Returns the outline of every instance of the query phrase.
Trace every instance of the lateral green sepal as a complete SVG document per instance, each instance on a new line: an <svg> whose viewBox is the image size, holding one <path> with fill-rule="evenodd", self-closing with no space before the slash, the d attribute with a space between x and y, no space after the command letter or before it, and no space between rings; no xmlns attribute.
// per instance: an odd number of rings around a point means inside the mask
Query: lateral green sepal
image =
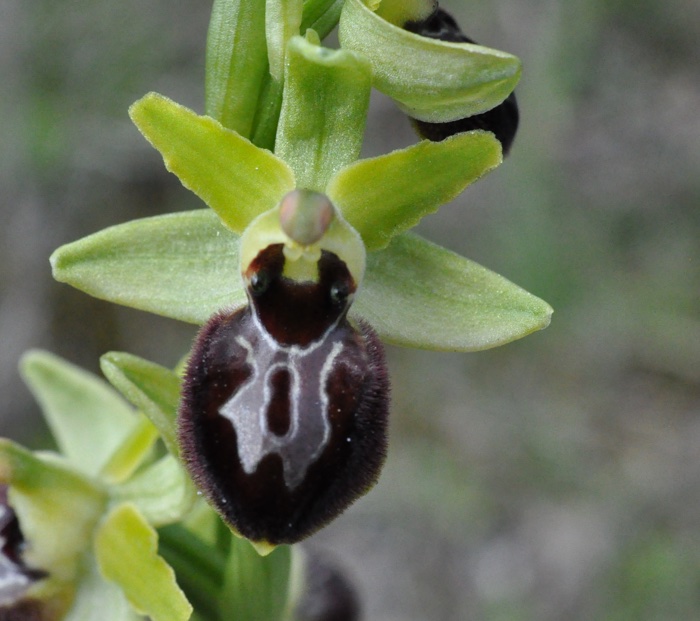
<svg viewBox="0 0 700 621"><path fill-rule="evenodd" d="M191 323L202 324L217 310L240 306L246 302L246 296L239 273L238 237L223 226L217 216L209 208L137 220L111 227L59 248L51 257L54 278L98 298Z"/></svg>
<svg viewBox="0 0 700 621"><path fill-rule="evenodd" d="M368 320L384 341L395 344L426 349L452 351L471 351L487 349L515 340L549 325L552 309L547 303L486 268L411 233L405 233L394 238L385 250L369 254L366 274L362 289L351 309L351 315Z"/></svg>

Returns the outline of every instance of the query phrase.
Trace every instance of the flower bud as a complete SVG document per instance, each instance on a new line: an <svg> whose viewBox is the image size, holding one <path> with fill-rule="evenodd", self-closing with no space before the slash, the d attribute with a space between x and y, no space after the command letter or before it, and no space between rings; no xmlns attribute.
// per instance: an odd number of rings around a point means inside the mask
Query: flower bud
<svg viewBox="0 0 700 621"><path fill-rule="evenodd" d="M511 93L501 104L483 113L464 118L442 123L431 123L411 118L412 124L420 136L431 141L439 142L455 134L472 130L484 130L492 132L501 143L504 156L509 152L517 131L519 120L519 112L515 94ZM429 38L458 43L476 43L471 39L464 35L454 18L441 8L437 8L433 14L425 20L416 22L408 22L404 25L404 29Z"/></svg>

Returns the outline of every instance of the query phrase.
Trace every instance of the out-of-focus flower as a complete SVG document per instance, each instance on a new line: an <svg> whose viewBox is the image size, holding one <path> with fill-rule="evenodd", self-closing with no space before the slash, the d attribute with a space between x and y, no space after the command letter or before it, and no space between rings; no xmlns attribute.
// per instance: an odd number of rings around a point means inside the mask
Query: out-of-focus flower
<svg viewBox="0 0 700 621"><path fill-rule="evenodd" d="M188 620L192 608L175 582L174 573L156 551L157 536L153 526L177 520L191 507L195 495L177 460L154 447L159 432L145 416L136 412L106 383L60 359L43 352L29 352L22 361L22 373L43 410L60 452L32 452L7 439L0 439L0 533L2 545L0 556L0 619L7 620L77 621L87 619L110 621L134 621L147 614L155 621Z"/></svg>

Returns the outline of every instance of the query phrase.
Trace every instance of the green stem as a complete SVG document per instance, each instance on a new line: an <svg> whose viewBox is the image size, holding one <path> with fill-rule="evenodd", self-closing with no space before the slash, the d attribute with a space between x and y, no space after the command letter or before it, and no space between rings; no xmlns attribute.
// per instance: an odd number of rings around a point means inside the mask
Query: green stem
<svg viewBox="0 0 700 621"><path fill-rule="evenodd" d="M303 37L307 29L310 28L316 31L323 40L333 29L337 24L339 20L344 0L306 0L304 4L302 21L300 29L300 33Z"/></svg>
<svg viewBox="0 0 700 621"><path fill-rule="evenodd" d="M220 597L226 560L219 550L211 547L181 525L172 525L159 529L159 552L163 557L175 570L178 582L199 615L207 620L219 620L218 601Z"/></svg>
<svg viewBox="0 0 700 621"><path fill-rule="evenodd" d="M249 541L232 537L232 544L225 571L223 586L219 600L220 617L235 611L235 621L281 621L287 607L289 594L289 579L291 567L291 547L283 545L278 547L266 556L261 556Z"/></svg>
<svg viewBox="0 0 700 621"><path fill-rule="evenodd" d="M276 136L282 104L283 83L274 79L267 73L262 86L252 133L251 140L255 145L269 150L274 151Z"/></svg>

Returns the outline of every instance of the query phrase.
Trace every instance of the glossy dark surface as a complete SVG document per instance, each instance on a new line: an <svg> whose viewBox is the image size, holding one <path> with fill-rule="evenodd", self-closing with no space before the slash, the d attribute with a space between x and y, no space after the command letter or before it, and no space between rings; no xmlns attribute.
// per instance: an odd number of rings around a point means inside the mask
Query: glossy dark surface
<svg viewBox="0 0 700 621"><path fill-rule="evenodd" d="M434 141L441 141L455 134L472 130L482 130L491 131L501 143L504 155L508 155L517 131L519 120L519 112L515 94L511 93L502 103L490 110L480 114L444 123L433 123L411 119L416 130L421 137ZM459 26L452 16L439 7L429 18L421 22L409 22L404 25L405 29L425 37L451 42L464 43L476 43L471 39L463 34Z"/></svg>
<svg viewBox="0 0 700 621"><path fill-rule="evenodd" d="M319 264L319 282L297 283L282 276L283 258L281 246L272 246L261 252L245 275L251 283L250 305L237 311L215 315L199 332L188 367L179 418L179 435L184 457L192 476L214 506L233 527L251 540L290 544L309 535L336 516L375 482L385 457L389 389L382 347L374 331L367 325L351 326L346 317L350 293L356 288L342 260L324 251Z"/></svg>

